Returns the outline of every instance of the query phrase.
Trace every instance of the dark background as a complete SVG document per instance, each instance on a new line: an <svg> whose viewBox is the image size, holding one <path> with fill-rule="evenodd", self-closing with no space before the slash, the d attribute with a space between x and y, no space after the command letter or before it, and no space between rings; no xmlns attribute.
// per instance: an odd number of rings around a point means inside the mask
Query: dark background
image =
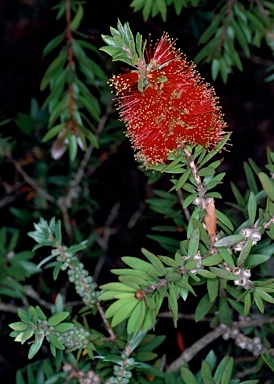
<svg viewBox="0 0 274 384"><path fill-rule="evenodd" d="M53 37L62 32L65 26L63 20L55 21L55 12L50 9L56 2L44 0L0 0L0 120L15 118L18 113L29 113L31 98L36 98L41 106L47 96L47 91L40 92L39 87L43 75L49 63L42 53L44 47ZM272 52L264 45L260 48L251 48L251 58L242 57L244 69L242 73L235 69L235 73L229 76L227 84L223 84L221 80L211 81L210 65L199 65L198 69L206 80L212 83L219 98L228 126L228 130L232 131L231 144L223 154L224 160L220 170L227 172L226 181L233 180L244 191L246 186L242 164L248 157L253 158L261 167L266 163L265 150L266 146L274 147L274 83L263 82L266 76L265 68L273 62ZM126 224L145 198L150 194L144 176L137 168L130 145L125 141L114 156L99 172L99 177L105 175L111 187L102 185L97 192L98 203L102 207L97 216L98 223L104 222L106 212L119 200L121 205L118 219L119 233L111 239L107 260L107 269L120 264L120 257L127 253L133 255L140 254L140 246L150 244L145 235L156 218L146 215L147 220L140 219L133 232L128 229ZM133 33L140 32L146 39L150 33L155 41L165 31L178 40L177 44L191 61L200 49L197 43L200 35L208 24L208 9L183 9L181 16L176 16L172 7L168 8L167 23L163 22L159 16L145 23L140 13L135 14L129 6L130 1L115 1L111 0L93 1L88 0L84 6L85 14L81 27L82 31L91 37L91 42L99 48L103 45L100 34L109 34L109 27L117 25L117 17L123 23L128 21ZM7 382L12 382L15 369L26 364L26 347L20 347L11 341L7 328L0 344L0 360L7 375ZM12 216L8 214L8 206L0 210L0 224L13 226ZM1 127L3 135L20 135L15 126ZM8 319L2 314L0 320L5 324L16 320L16 316L11 315ZM10 169L7 165L1 169L1 182L5 179ZM231 200L227 187L219 187L225 199ZM106 70L110 76L113 68L106 56ZM109 274L100 275L100 282L108 282ZM187 343L191 344L191 332L185 332ZM179 325L183 331L190 325L186 322ZM176 332L168 340L175 340ZM163 320L163 330L167 326ZM176 357L179 351L173 351Z"/></svg>

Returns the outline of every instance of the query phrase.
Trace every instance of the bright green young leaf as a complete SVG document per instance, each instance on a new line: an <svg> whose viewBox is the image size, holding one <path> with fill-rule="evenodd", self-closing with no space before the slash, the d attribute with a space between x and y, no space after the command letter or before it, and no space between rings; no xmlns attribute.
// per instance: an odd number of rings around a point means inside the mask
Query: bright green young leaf
<svg viewBox="0 0 274 384"><path fill-rule="evenodd" d="M51 316L48 320L48 326L55 326L60 323L64 320L69 316L69 312L60 312Z"/></svg>
<svg viewBox="0 0 274 384"><path fill-rule="evenodd" d="M164 266L158 257L153 254L145 249L143 247L141 250L143 254L156 269L163 275L166 273L166 270Z"/></svg>
<svg viewBox="0 0 274 384"><path fill-rule="evenodd" d="M114 327L129 317L131 317L130 316L135 308L139 302L135 297L133 299L132 297L128 303L123 305L114 315L111 323L112 327Z"/></svg>
<svg viewBox="0 0 274 384"><path fill-rule="evenodd" d="M66 349L65 348L58 338L53 334L52 333L48 335L49 339L49 340L52 345L56 348L62 350Z"/></svg>

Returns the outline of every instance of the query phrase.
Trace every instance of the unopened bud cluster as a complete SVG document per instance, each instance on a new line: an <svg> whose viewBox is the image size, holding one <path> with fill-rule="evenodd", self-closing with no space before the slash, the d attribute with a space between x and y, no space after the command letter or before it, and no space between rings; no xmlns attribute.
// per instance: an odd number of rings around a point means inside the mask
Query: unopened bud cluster
<svg viewBox="0 0 274 384"><path fill-rule="evenodd" d="M74 256L66 253L66 260L62 255L57 256L57 261L62 261L61 269L64 270L68 269L68 275L70 283L74 283L76 291L82 299L85 305L93 305L96 303L99 293L96 292L97 284L93 280L92 276L90 276L88 271L84 267L83 263L79 262L79 260Z"/></svg>
<svg viewBox="0 0 274 384"><path fill-rule="evenodd" d="M199 250L194 256L192 259L192 260L196 261L196 265L195 268L192 269L188 272L190 272L195 275L197 274L198 269L203 268L202 263L202 255L201 257ZM184 267L180 267L181 274L186 274L187 272L187 271ZM190 257L192 256L187 255L182 258L186 261L192 258Z"/></svg>
<svg viewBox="0 0 274 384"><path fill-rule="evenodd" d="M89 370L89 371L85 373L81 371L75 369L72 365L67 363L63 366L63 370L64 372L68 372L68 379L74 379L72 378L78 379L79 384L101 384L101 382L100 378L93 370Z"/></svg>
<svg viewBox="0 0 274 384"><path fill-rule="evenodd" d="M42 320L38 319L37 324L38 322L39 334L39 335L43 337L43 336L47 337L49 334L54 333L54 327L52 327L48 326L48 324L46 320Z"/></svg>
<svg viewBox="0 0 274 384"><path fill-rule="evenodd" d="M239 331L239 329L234 327L232 328L228 328L223 324L221 325L227 329L223 335L223 339L227 340L230 338L234 339L237 346L243 349L245 349L252 353L253 353L254 356L259 356L260 354L263 350L263 346L259 337L256 337L252 338L248 337Z"/></svg>
<svg viewBox="0 0 274 384"><path fill-rule="evenodd" d="M238 267L234 267L231 272L238 276L238 279L234 281L234 284L240 286L241 286L246 289L250 289L252 285L252 283L250 279L251 275L251 273L250 269L246 269Z"/></svg>
<svg viewBox="0 0 274 384"><path fill-rule="evenodd" d="M252 246L256 245L258 241L260 241L262 236L258 229L246 228L243 229L238 233L242 235L246 238L240 242L236 244L233 248L236 251L241 251L249 238L253 239L252 240Z"/></svg>
<svg viewBox="0 0 274 384"><path fill-rule="evenodd" d="M109 383L112 384L127 384L129 383L132 376L132 372L129 370L128 370L132 365L134 363L134 359L125 357L125 359L122 363L121 365L115 365L114 368L114 373L115 377L111 377L109 380Z"/></svg>
<svg viewBox="0 0 274 384"><path fill-rule="evenodd" d="M87 331L83 328L74 326L74 327L64 332L55 332L55 335L66 348L73 350L79 349L83 349L87 347L89 340L89 332Z"/></svg>

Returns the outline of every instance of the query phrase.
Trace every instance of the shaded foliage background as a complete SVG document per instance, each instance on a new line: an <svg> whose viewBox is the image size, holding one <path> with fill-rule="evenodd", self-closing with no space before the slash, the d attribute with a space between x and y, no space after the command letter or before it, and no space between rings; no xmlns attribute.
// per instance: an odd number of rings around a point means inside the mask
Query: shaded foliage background
<svg viewBox="0 0 274 384"><path fill-rule="evenodd" d="M55 13L50 9L54 2L45 0L0 0L0 47L1 51L0 72L0 120L11 119L9 123L1 127L2 135L14 137L20 145L16 145L16 157L26 164L26 169L31 173L37 164L47 163L51 174L65 174L69 161L66 155L56 164L50 157L48 144L43 145L42 149L37 149L37 138L46 132L39 108L45 100L47 91L41 92L39 86L50 59L44 58L42 52L45 45L65 27L62 20L56 22ZM86 209L87 201L83 202L83 210L79 209L74 218L76 223L74 237L81 239L89 235L88 222L100 235L112 209L117 210L112 225L115 230L111 236L105 253L100 249L95 249L93 256L89 258L88 266L91 271L97 264L97 256L103 256L104 267L99 272L98 283L108 282L110 268L121 266L120 257L126 254L137 255L141 245L149 248L150 240L145 236L152 225L159 221L159 216L150 212L143 201L152 194L151 188L146 182L146 177L139 170L128 142L123 140L112 154L106 152L107 145L97 153L108 158L95 173L96 180L87 185L90 195L90 207ZM199 70L205 79L213 84L219 97L229 130L233 132L231 141L232 145L226 153L222 168L227 174L226 179L235 181L244 191L246 187L242 162L251 156L259 165L265 164L265 146L274 147L273 127L274 123L274 82L265 83L265 68L274 61L270 49L264 45L260 48L252 48L250 59L242 58L244 71L240 73L236 68L234 74L229 76L226 86L219 78L213 82L209 65L199 65ZM146 38L150 33L155 41L165 31L178 39L177 44L190 60L194 58L200 48L198 44L199 37L209 22L209 14L206 6L201 9L192 8L184 9L180 17L176 16L171 6L168 10L167 21L163 22L159 15L145 23L141 13L134 13L129 6L130 1L94 1L88 0L85 5L85 14L80 30L90 36L90 41L99 48L102 46L101 34L108 34L110 25L116 25L117 19L129 22L134 33L140 31ZM26 212L20 216L18 212L27 210L32 197L12 165L5 163L1 165L0 186L1 203L0 214L0 226L21 227L26 233L32 228L32 216L28 217ZM10 378L15 369L26 364L26 355L24 347L19 350L12 340L8 336L7 324L13 321L13 315L2 313L0 318L2 333L0 347L0 360L5 374ZM29 114L31 106L41 117L35 122L34 134L26 135L12 120L18 118L18 113ZM120 64L114 65L105 55L103 65L110 74L119 70ZM32 249L32 241L23 234L18 248ZM38 275L33 278L37 287L42 291L47 278L47 274L43 279ZM48 296L53 295L61 282L53 283L50 277L51 286L46 288ZM44 214L50 218L53 214L52 209L45 205ZM46 169L37 167L40 177L47 174ZM179 324L183 331L190 325L185 321ZM193 342L186 331L185 344ZM170 330L170 338L176 339L176 331ZM226 188L220 190L226 200ZM11 201L5 201L8 189ZM192 308L183 308L190 313ZM124 130L121 125L119 134ZM167 327L163 320L163 328ZM178 353L174 350L174 357Z"/></svg>

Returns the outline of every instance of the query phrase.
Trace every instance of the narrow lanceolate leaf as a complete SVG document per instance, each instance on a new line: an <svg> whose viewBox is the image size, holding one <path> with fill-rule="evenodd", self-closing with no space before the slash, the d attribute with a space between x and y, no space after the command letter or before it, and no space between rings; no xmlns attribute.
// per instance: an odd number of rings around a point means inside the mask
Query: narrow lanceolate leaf
<svg viewBox="0 0 274 384"><path fill-rule="evenodd" d="M229 267L233 269L235 266L235 264L233 258L228 250L224 247L219 247L218 249L223 259L228 265Z"/></svg>
<svg viewBox="0 0 274 384"><path fill-rule="evenodd" d="M221 297L220 299L219 306L219 316L220 322L224 324L229 327L231 327L232 323L231 314L230 308L225 297Z"/></svg>
<svg viewBox="0 0 274 384"><path fill-rule="evenodd" d="M114 283L108 283L101 286L100 287L102 290L113 291L132 292L135 292L135 289L126 285L122 283L116 282L112 282Z"/></svg>
<svg viewBox="0 0 274 384"><path fill-rule="evenodd" d="M244 316L248 316L249 312L250 312L251 304L251 296L250 292L247 292L244 298Z"/></svg>
<svg viewBox="0 0 274 384"><path fill-rule="evenodd" d="M127 333L130 334L134 334L138 332L141 328L145 316L146 310L146 306L144 300L140 300L137 304L135 308L133 310L128 321L127 328Z"/></svg>
<svg viewBox="0 0 274 384"><path fill-rule="evenodd" d="M60 312L55 314L48 319L48 326L54 326L60 323L64 320L69 316L69 312Z"/></svg>
<svg viewBox="0 0 274 384"><path fill-rule="evenodd" d="M174 323L175 328L177 326L178 314L178 309L177 292L176 285L172 284L169 289L169 293L168 300L169 306L171 310Z"/></svg>
<svg viewBox="0 0 274 384"><path fill-rule="evenodd" d="M141 250L143 254L156 269L163 275L166 273L166 270L164 266L157 256L156 256L150 252L143 248Z"/></svg>
<svg viewBox="0 0 274 384"><path fill-rule="evenodd" d="M214 243L214 246L219 247L229 247L234 245L244 240L244 236L239 234L234 235L228 236L219 240Z"/></svg>
<svg viewBox="0 0 274 384"><path fill-rule="evenodd" d="M215 384L215 383L213 379L210 367L206 361L204 360L202 363L201 372L201 376L203 380L204 384Z"/></svg>
<svg viewBox="0 0 274 384"><path fill-rule="evenodd" d="M256 212L257 206L256 199L254 194L251 190L248 202L248 215L251 226L253 226L255 221L256 216Z"/></svg>
<svg viewBox="0 0 274 384"><path fill-rule="evenodd" d="M28 359L32 359L37 352L38 352L42 345L43 341L43 336L42 338L38 339L38 341L32 344L29 350L28 355Z"/></svg>
<svg viewBox="0 0 274 384"><path fill-rule="evenodd" d="M200 321L211 309L213 305L213 303L211 302L208 294L204 295L198 304L195 311L194 317L196 322Z"/></svg>
<svg viewBox="0 0 274 384"><path fill-rule="evenodd" d="M263 300L272 304L274 304L274 298L269 294L262 289L264 288L256 288L255 292L259 293L258 294Z"/></svg>
<svg viewBox="0 0 274 384"><path fill-rule="evenodd" d="M233 367L234 363L233 358L231 357L228 362L224 369L221 380L221 384L229 384L232 374Z"/></svg>
<svg viewBox="0 0 274 384"><path fill-rule="evenodd" d="M181 367L180 372L181 370L181 376L185 384L199 384L193 373L187 368L185 367Z"/></svg>
<svg viewBox="0 0 274 384"><path fill-rule="evenodd" d="M210 271L214 273L216 276L229 280L237 280L238 278L238 276L237 276L231 272L227 271L227 270L216 267L209 267Z"/></svg>
<svg viewBox="0 0 274 384"><path fill-rule="evenodd" d="M261 312L262 313L264 313L264 303L261 297L256 290L254 293L254 299L255 303Z"/></svg>
<svg viewBox="0 0 274 384"><path fill-rule="evenodd" d="M221 382L221 378L225 368L229 360L229 357L227 356L225 356L221 361L216 369L215 374L214 372L214 377L215 383L219 383Z"/></svg>
<svg viewBox="0 0 274 384"><path fill-rule="evenodd" d="M241 251L237 261L237 266L240 267L244 266L246 260L249 255L250 252L252 247L252 240L250 237L248 240Z"/></svg>
<svg viewBox="0 0 274 384"><path fill-rule="evenodd" d="M200 235L199 228L195 228L192 233L190 238L188 248L188 252L189 256L194 257L196 254L198 250L199 246Z"/></svg>
<svg viewBox="0 0 274 384"><path fill-rule="evenodd" d="M274 358L267 352L263 354L261 354L261 356L265 362L271 369L274 373Z"/></svg>
<svg viewBox="0 0 274 384"><path fill-rule="evenodd" d="M274 201L274 186L273 182L267 174L263 172L260 172L258 175L259 178L263 188L269 198L273 201Z"/></svg>
<svg viewBox="0 0 274 384"><path fill-rule="evenodd" d="M130 317L133 311L139 302L137 299L133 298L131 298L131 301L121 307L120 310L115 313L112 319L111 325L114 327L129 317Z"/></svg>
<svg viewBox="0 0 274 384"><path fill-rule="evenodd" d="M223 259L221 255L219 254L214 254L216 255L209 256L205 258L202 259L202 265L205 266L213 266L218 264L222 262Z"/></svg>
<svg viewBox="0 0 274 384"><path fill-rule="evenodd" d="M119 299L110 305L106 312L105 311L105 316L106 318L110 318L114 316L115 314L121 310L130 303L136 303L137 305L138 300L133 297L134 298Z"/></svg>
<svg viewBox="0 0 274 384"><path fill-rule="evenodd" d="M53 334L49 334L49 340L52 345L56 348L62 350L66 349L65 348L58 338Z"/></svg>
<svg viewBox="0 0 274 384"><path fill-rule="evenodd" d="M162 273L157 270L154 266L147 262L137 258L136 257L124 256L123 258L122 256L122 261L126 264L132 268L136 270L140 270L144 272L148 272L153 274L157 276L162 276Z"/></svg>
<svg viewBox="0 0 274 384"><path fill-rule="evenodd" d="M214 302L218 295L219 291L219 279L208 279L207 282L207 287L209 298L211 302Z"/></svg>

